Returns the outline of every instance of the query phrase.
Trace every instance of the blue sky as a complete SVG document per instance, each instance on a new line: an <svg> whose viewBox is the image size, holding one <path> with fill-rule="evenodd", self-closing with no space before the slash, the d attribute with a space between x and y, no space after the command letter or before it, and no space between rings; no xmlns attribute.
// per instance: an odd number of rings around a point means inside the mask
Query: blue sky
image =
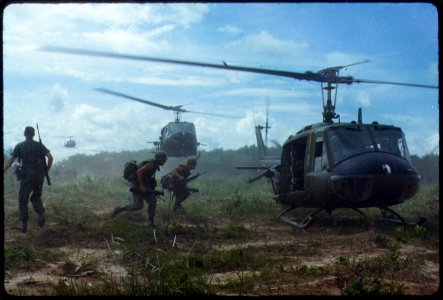
<svg viewBox="0 0 443 300"><path fill-rule="evenodd" d="M438 15L436 7L428 3L327 3L156 4L11 4L3 10L3 87L4 149L10 148L23 139L24 126L39 124L43 140L57 161L77 153L94 154L90 150L105 151L140 150L151 146L145 142L157 139L162 127L175 118L172 112L96 92L94 88L102 87L166 105L184 105L187 110L240 116L239 120L187 113L182 115L182 120L196 123L198 141L206 145L203 149L236 149L245 145L255 144L254 125L265 122L266 100L270 103L269 138L282 142L305 125L322 121L322 98L320 84L267 75L156 63L70 55L39 51L39 47L47 45L196 61L219 64L223 62L233 65L300 72L311 71L367 60L371 62L350 67L341 71L340 75L362 79L438 85ZM438 89L429 89L365 83L348 85L339 85L336 110L343 122L356 121L358 108L363 107L363 122L376 121L401 127L405 133L411 154L425 155L439 146L439 118ZM71 136L78 142L78 149L65 149L62 144Z"/></svg>

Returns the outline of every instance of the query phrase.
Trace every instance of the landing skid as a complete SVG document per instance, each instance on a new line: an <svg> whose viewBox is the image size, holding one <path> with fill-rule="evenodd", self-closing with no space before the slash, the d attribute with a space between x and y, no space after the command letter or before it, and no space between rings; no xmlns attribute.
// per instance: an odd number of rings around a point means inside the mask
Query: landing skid
<svg viewBox="0 0 443 300"><path fill-rule="evenodd" d="M322 208L320 208L314 211L309 214L300 222L299 222L285 218L282 217L283 215L293 209L295 209L295 207L291 207L279 214L280 219L286 223L292 226L296 227L300 229L305 229L312 221L314 216L318 213L324 209Z"/></svg>
<svg viewBox="0 0 443 300"><path fill-rule="evenodd" d="M419 226L423 225L427 220L427 219L421 216L416 223L408 222L403 219L400 214L391 209L387 207L381 207L382 212L383 216L382 218L375 219L375 221L384 221L402 224L402 225ZM310 213L300 222L294 220L290 220L282 216L296 207L289 207L278 215L281 220L291 226L301 229L306 229L311 222L313 221L313 217L324 209L329 215L332 211L331 209L319 208L315 210ZM365 213L357 208L349 207L353 210L360 214L367 219L369 218ZM386 212L392 213L396 218L386 217Z"/></svg>
<svg viewBox="0 0 443 300"><path fill-rule="evenodd" d="M379 207L382 212L383 217L381 218L375 219L375 221L383 221L395 223L398 223L402 225L417 226L422 226L426 221L427 223L427 219L423 217L420 217L418 221L415 223L405 221L400 214L399 214L393 210L387 207ZM389 212L395 216L393 217L386 217L386 212Z"/></svg>

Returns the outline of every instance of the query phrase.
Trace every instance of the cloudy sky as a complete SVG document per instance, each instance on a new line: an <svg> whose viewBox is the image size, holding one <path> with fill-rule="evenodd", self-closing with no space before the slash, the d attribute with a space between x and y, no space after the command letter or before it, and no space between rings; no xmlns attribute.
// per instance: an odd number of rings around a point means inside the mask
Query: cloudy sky
<svg viewBox="0 0 443 300"><path fill-rule="evenodd" d="M159 108L97 92L94 88L104 88L166 105L183 105L186 110L240 116L235 119L188 113L182 115L182 120L195 123L198 141L206 145L202 149L236 149L245 145L255 144L254 124L264 124L267 100L269 104L270 138L283 143L286 138L308 124L322 121L322 91L319 83L268 75L157 63L71 55L40 51L40 47L47 45L213 63L301 72L312 71L367 60L371 62L349 67L341 71L340 75L362 79L438 85L438 15L436 7L428 3L338 3L162 4L25 4L10 4L3 9L3 113L4 149L11 148L23 139L24 126L39 124L43 140L58 161L76 153L92 154L96 151L140 150L152 147L146 142L158 139L161 128L174 119L174 113ZM439 137L438 89L420 88L364 83L338 87L337 110L342 122L356 121L358 108L363 107L363 122L376 121L401 127L405 133L411 154L423 155L434 150L438 153ZM62 147L70 135L78 142L76 150Z"/></svg>

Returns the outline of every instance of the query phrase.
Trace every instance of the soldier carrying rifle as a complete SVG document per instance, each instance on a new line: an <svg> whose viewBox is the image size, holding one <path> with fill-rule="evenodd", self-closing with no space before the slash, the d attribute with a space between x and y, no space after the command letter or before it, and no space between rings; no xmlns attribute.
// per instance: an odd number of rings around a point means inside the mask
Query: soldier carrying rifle
<svg viewBox="0 0 443 300"><path fill-rule="evenodd" d="M174 193L175 199L173 210L182 209L181 203L186 200L189 196L191 191L194 192L198 192L198 190L187 186L187 183L201 175L200 173L194 176L190 177L191 171L195 169L197 165L197 159L193 158L189 158L186 165L179 165L172 169L170 173L166 175L168 180L168 182L164 184L164 188L165 187Z"/></svg>
<svg viewBox="0 0 443 300"><path fill-rule="evenodd" d="M50 186L50 182L48 172L52 165L53 157L48 149L42 143L40 138L39 142L33 140L35 133L34 127L27 126L24 131L25 141L16 145L10 157L4 166L4 173L8 170L17 158L20 166L16 167L15 172L18 180L20 180L19 201L19 217L22 223L17 229L24 233L27 231L28 209L29 200L32 202L33 209L39 216L38 223L41 228L45 223L45 210L41 198L45 175ZM48 160L46 164L46 156Z"/></svg>
<svg viewBox="0 0 443 300"><path fill-rule="evenodd" d="M123 211L135 211L143 208L143 199L148 203L148 225L153 228L157 227L154 223L154 219L156 211L157 196L159 195L160 191L155 190L157 183L155 177L155 173L160 170L160 166L163 166L167 160L167 154L163 151L160 150L155 153L154 159L144 161L138 166L135 161L128 162L125 166L124 174L123 176L131 185L130 192L132 193L133 199L131 204L124 206L118 206L113 209L112 218L113 218L119 213Z"/></svg>

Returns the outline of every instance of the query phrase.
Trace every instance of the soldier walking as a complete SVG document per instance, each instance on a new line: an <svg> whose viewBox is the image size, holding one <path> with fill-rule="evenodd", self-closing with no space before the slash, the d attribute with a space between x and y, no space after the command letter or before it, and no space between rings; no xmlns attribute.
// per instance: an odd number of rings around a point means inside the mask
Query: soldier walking
<svg viewBox="0 0 443 300"><path fill-rule="evenodd" d="M27 126L24 131L25 141L16 145L10 157L4 166L4 173L8 170L17 158L19 163L21 163L21 170L16 173L17 177L20 181L19 200L19 217L23 224L17 228L24 233L27 231L28 208L29 199L32 202L33 209L39 216L38 223L41 228L45 223L45 210L41 198L43 185L45 176L52 166L53 157L48 149L40 142L34 141L35 131L33 127ZM46 156L48 160L46 165Z"/></svg>
<svg viewBox="0 0 443 300"><path fill-rule="evenodd" d="M157 151L155 154L154 160L149 160L142 162L136 172L136 176L134 181L130 182L131 186L130 190L132 194L133 199L132 203L126 206L118 206L113 209L112 218L122 211L134 211L142 209L144 204L143 199L148 203L148 210L147 208L149 226L153 228L157 227L154 222L154 219L156 211L156 205L157 201L155 188L157 184L155 177L155 173L160 170L160 166L164 165L167 159L167 154L163 151Z"/></svg>

